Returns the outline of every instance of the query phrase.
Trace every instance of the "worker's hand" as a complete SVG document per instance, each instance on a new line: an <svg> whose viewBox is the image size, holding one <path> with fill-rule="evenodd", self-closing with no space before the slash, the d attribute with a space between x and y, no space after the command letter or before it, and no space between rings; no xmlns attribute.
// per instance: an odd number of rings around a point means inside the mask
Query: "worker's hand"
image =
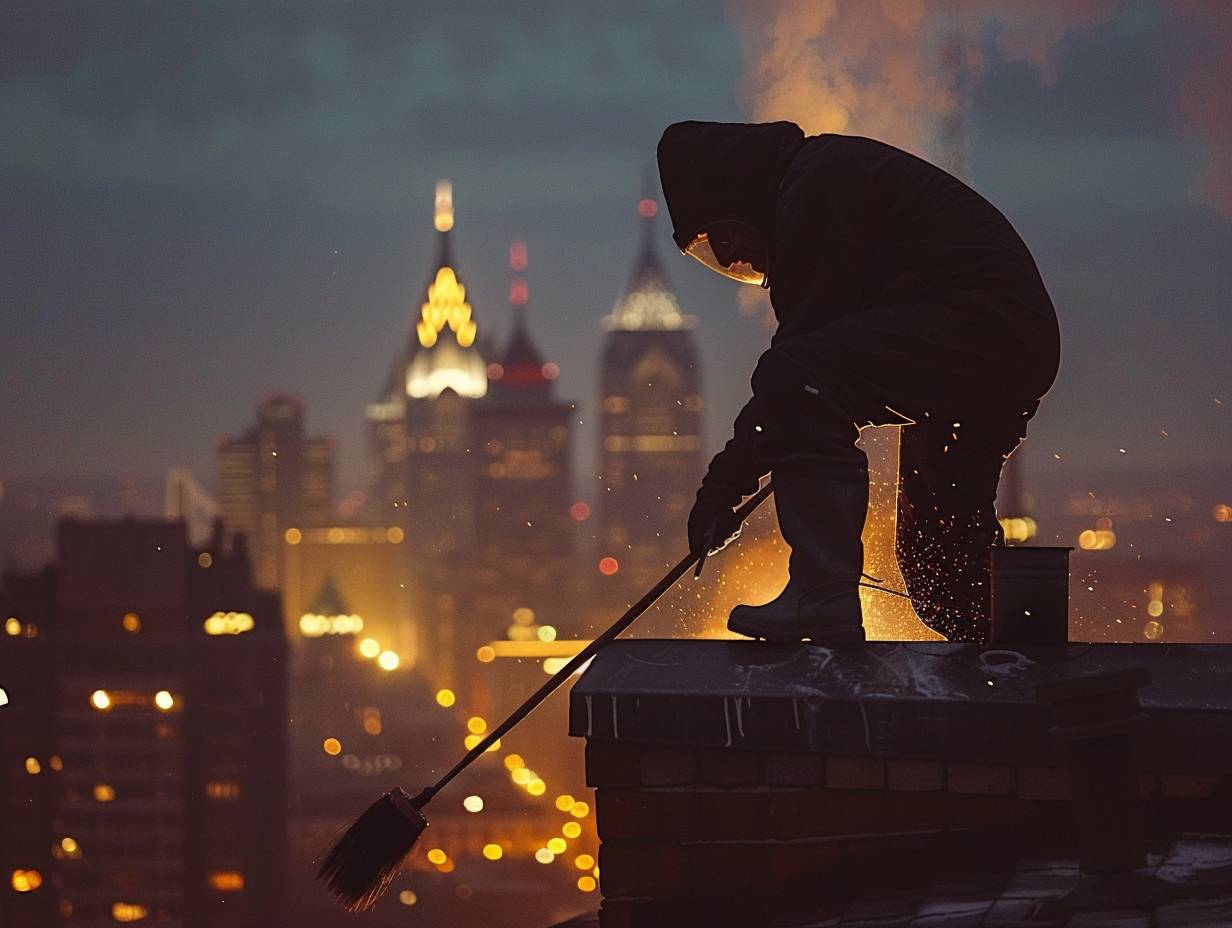
<svg viewBox="0 0 1232 928"><path fill-rule="evenodd" d="M690 552L697 557L718 552L740 535L742 523L728 503L703 487L689 515L688 532Z"/></svg>

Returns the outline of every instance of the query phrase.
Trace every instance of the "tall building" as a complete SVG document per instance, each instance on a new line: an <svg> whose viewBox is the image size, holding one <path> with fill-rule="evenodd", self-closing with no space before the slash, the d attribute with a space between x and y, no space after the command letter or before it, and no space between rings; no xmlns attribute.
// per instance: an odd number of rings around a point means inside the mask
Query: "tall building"
<svg viewBox="0 0 1232 928"><path fill-rule="evenodd" d="M653 243L657 201L644 197L638 204L641 229L641 245L629 285L603 322L606 333L600 378L599 517L599 570L616 598L631 599L650 587L687 549L685 523L703 470L701 373L692 331L697 321L683 312L668 282Z"/></svg>
<svg viewBox="0 0 1232 928"><path fill-rule="evenodd" d="M570 425L573 404L555 398L555 383L560 371L554 362L546 361L531 337L527 318L529 293L526 277L527 259L525 243L515 242L510 250L512 327L507 345L488 369L491 389L475 409L477 465L476 484L477 513L482 530L478 535L474 563L477 579L475 646L505 635L515 611L524 617L528 608L542 624L558 630L578 620L578 610L570 595L575 577L575 529L569 513L572 498Z"/></svg>
<svg viewBox="0 0 1232 928"><path fill-rule="evenodd" d="M437 254L407 341L395 359L379 400L367 408L370 460L370 517L376 524L401 526L408 534L407 554L415 568L416 611L425 616L420 651L430 659L423 669L443 685L450 682L457 665L456 625L468 605L469 577L476 537L474 406L488 391L487 365L479 349L477 324L453 254L452 239L454 216L451 184L441 180L436 189L434 224L437 231Z"/></svg>
<svg viewBox="0 0 1232 928"><path fill-rule="evenodd" d="M277 595L254 588L242 544L226 555L219 532L207 550L195 550L188 544L183 523L125 520L116 522L62 522L50 593L39 594L41 580L6 576L3 596L8 607L26 613L9 617L12 629L0 643L0 676L42 661L46 674L42 690L14 686L11 700L22 706L36 698L45 716L42 740L18 744L28 792L36 789L44 804L14 826L49 854L44 858L11 862L3 890L83 926L147 921L163 926L242 926L275 921L283 887L286 769L286 649Z"/></svg>
<svg viewBox="0 0 1232 928"><path fill-rule="evenodd" d="M54 861L51 855L55 809L54 774L61 765L56 740L54 627L56 575L54 565L27 573L8 567L0 581L0 728L0 922L7 928L41 928L58 920L58 903L52 882Z"/></svg>
<svg viewBox="0 0 1232 928"><path fill-rule="evenodd" d="M240 437L221 440L217 454L217 500L229 545L236 535L245 535L252 559L254 580L259 587L279 590L283 579L282 542L287 528L327 524L332 519L335 484L334 446L331 439L305 437L303 401L295 397L278 394L263 399L258 406L256 423Z"/></svg>

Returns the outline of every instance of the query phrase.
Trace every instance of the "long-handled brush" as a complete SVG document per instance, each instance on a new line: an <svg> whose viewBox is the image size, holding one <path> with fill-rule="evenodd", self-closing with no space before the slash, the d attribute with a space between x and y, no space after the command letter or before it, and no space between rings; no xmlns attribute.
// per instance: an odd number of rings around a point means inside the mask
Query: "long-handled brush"
<svg viewBox="0 0 1232 928"><path fill-rule="evenodd" d="M493 744L512 729L591 657L631 625L696 563L703 559L691 553L682 559L651 589L606 630L589 644L530 696L511 714L465 754L459 762L435 783L413 797L401 788L391 790L369 807L327 850L317 874L337 900L349 911L363 911L372 907L388 887L404 859L428 824L422 809L433 797ZM742 522L772 493L772 486L769 482L736 511Z"/></svg>

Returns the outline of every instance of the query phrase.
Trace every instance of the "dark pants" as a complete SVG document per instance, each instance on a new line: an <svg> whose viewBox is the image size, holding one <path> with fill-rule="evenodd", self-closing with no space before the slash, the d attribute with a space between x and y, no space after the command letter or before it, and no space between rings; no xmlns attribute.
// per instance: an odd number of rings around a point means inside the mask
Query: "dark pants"
<svg viewBox="0 0 1232 928"><path fill-rule="evenodd" d="M862 425L903 424L900 460L896 548L902 574L918 615L930 627L951 640L986 640L990 610L989 548L1002 540L994 505L1002 464L1025 436L1027 424L1057 374L1060 338L1051 304L1044 295L965 291L926 301L890 305L849 316L805 335L778 335L753 374L754 400L774 425L759 451L763 468L851 480L867 472L867 463L854 442Z"/></svg>

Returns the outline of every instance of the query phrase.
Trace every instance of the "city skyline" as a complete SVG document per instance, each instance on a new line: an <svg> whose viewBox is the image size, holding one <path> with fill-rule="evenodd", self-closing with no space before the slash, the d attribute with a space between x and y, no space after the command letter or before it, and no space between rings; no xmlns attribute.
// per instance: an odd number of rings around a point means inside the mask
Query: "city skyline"
<svg viewBox="0 0 1232 928"><path fill-rule="evenodd" d="M1232 630L1232 344L1225 312L1232 285L1232 10L1211 0L704 0L510 4L217 0L207 4L12 4L0 12L0 319L0 863L0 923L350 926L317 869L347 824L419 823L394 788L431 821L374 908L369 925L596 925L679 896L687 906L760 889L847 887L875 840L882 875L945 868L948 851L891 851L924 828L955 834L995 825L1005 850L1028 853L1011 828L1030 821L1054 841L1096 832L1121 849L1110 809L1083 825L1083 801L1114 800L1201 825L1232 823L1217 735L1232 703L1215 668ZM680 254L681 192L724 146L687 158L668 210L657 178L656 143L677 120L786 121L812 134L870 135L927 158L1003 211L1033 254L1061 322L1061 374L1033 419L1045 351L985 323L1011 301L975 300L950 331L942 323L976 286L1018 288L1031 261L983 203L977 221L948 222L930 184L963 201L969 191L906 157L931 179L883 185L825 222L787 223L832 193L779 183L774 218L697 217L712 257L742 260L749 228L766 241L767 288L739 287ZM837 358L832 291L866 294L902 277L900 325L928 336L911 352L887 323ZM788 326L760 370L744 434L696 492L775 333L771 291L784 315L831 320L797 343ZM992 632L975 646L938 623L955 576ZM830 138L769 158L783 179L824 148L862 148L861 171L885 158L885 147ZM763 486L732 547L700 557L758 467ZM727 617L781 591L783 641L772 623L742 642ZM848 426L893 409L909 424L860 432L869 467L867 517L861 461L842 462ZM1128 739L1150 715L1152 795ZM1007 267L978 284L962 254L985 249ZM397 850L341 840L356 872ZM924 241L952 242L951 257L902 261ZM864 271L846 292L826 260ZM884 212L868 238L838 227ZM896 378L918 409L876 391Z"/></svg>
<svg viewBox="0 0 1232 928"><path fill-rule="evenodd" d="M662 127L676 118L748 119L762 111L748 103L752 40L740 17L725 19L716 3L692 10L605 10L584 27L562 7L547 8L542 35L575 29L577 48L610 59L610 75L599 80L573 59L550 71L528 69L522 27L448 10L406 25L404 39L380 38L369 25L320 13L311 36L254 12L251 29L270 42L271 59L231 96L213 96L215 72L180 78L164 98L145 99L133 81L154 63L114 57L130 40L129 21L27 24L3 111L33 127L0 163L0 197L23 234L11 240L3 408L4 476L38 472L148 474L179 465L206 475L212 436L233 432L256 396L276 390L301 395L313 413L312 429L338 441L340 483L346 491L362 486L362 429L352 410L371 399L371 378L414 313L432 245L423 221L438 177L453 179L465 232L456 243L477 311L498 338L508 333L504 255L515 238L529 245L540 345L561 363L561 395L582 398L578 444L592 449L601 319L620 295L635 247L636 193ZM1226 22L1169 6L1113 3L1097 15L1055 23L1044 51L1027 54L996 37L1023 24L994 15L963 33L984 59L965 94L963 143L972 183L1008 213L1033 249L1056 299L1067 340L1061 375L1027 445L1062 469L1078 458L1113 469L1180 465L1199 444L1211 461L1232 462L1218 306L1232 274L1232 232L1217 184L1226 163L1219 127L1199 118L1206 100L1187 69L1205 63ZM687 311L700 316L699 347L708 372L707 449L717 449L768 331L740 313L735 292L675 255L660 229L667 273ZM411 94L418 66L432 56L449 63L444 85L422 99L400 133L377 132L367 91L375 79ZM151 48L233 51L228 34L207 17L191 40L176 22L149 23ZM178 153L200 134L221 131L218 170L206 176ZM93 107L71 89L74 66L110 75ZM241 127L251 127L263 156L246 164L224 138ZM41 151L71 126L80 156L40 157ZM88 28L93 42L50 51L53 32ZM156 127L157 145L139 148L146 172L132 171L142 117ZM368 140L368 158L351 157L354 132ZM488 143L499 134L513 152L494 159ZM312 118L322 124L323 140L306 135ZM579 493L594 462L583 455ZM486 41L494 52L486 59L471 48Z"/></svg>

